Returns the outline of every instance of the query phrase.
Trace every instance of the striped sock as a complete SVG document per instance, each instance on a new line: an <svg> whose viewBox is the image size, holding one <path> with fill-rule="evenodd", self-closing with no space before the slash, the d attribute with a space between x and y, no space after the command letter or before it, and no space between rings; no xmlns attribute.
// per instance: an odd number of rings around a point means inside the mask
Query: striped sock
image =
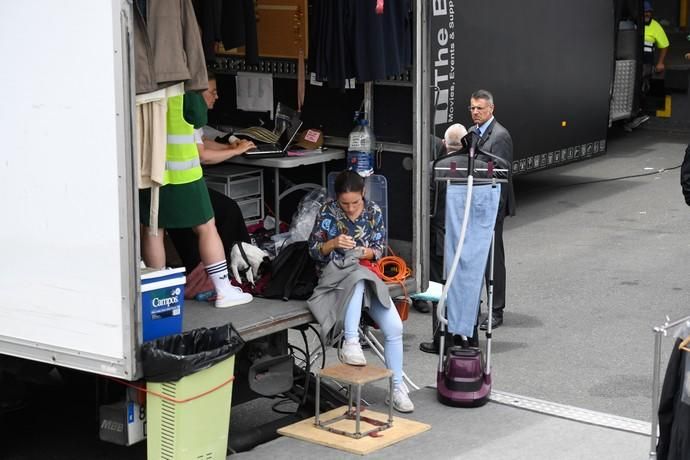
<svg viewBox="0 0 690 460"><path fill-rule="evenodd" d="M213 283L217 295L222 297L225 296L227 291L231 289L232 286L229 280L227 265L226 259L211 265L205 266L207 272Z"/></svg>

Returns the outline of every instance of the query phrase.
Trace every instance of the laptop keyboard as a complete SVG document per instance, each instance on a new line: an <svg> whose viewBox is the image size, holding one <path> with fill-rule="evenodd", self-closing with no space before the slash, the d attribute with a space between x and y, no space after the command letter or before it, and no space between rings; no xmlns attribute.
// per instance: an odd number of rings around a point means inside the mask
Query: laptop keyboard
<svg viewBox="0 0 690 460"><path fill-rule="evenodd" d="M283 148L280 145L276 144L261 144L251 149L246 152L246 153L250 153L275 152L282 152Z"/></svg>

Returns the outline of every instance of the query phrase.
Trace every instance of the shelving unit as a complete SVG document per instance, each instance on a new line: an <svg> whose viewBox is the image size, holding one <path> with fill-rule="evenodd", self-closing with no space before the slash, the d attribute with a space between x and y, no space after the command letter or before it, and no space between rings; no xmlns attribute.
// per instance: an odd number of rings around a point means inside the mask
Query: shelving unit
<svg viewBox="0 0 690 460"><path fill-rule="evenodd" d="M205 168L204 175L208 187L226 195L237 202L242 212L246 225L252 225L264 219L263 171L261 168L244 167L235 165L224 164Z"/></svg>

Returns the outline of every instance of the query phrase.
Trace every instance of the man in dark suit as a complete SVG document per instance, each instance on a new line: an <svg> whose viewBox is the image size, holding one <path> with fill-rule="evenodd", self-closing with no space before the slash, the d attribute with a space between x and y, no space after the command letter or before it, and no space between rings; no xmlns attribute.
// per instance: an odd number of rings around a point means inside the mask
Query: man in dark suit
<svg viewBox="0 0 690 460"><path fill-rule="evenodd" d="M510 172L512 167L513 151L512 139L509 133L493 116L494 106L493 97L491 93L485 90L479 90L471 95L469 110L474 124L468 131L476 133L479 137L477 147L483 151L505 160L505 164L498 166L507 168ZM503 222L506 215L514 215L515 203L511 176L509 182L501 185L501 196L495 225L494 272L494 278L492 328L499 327L503 322L503 313L505 306L506 279L505 258L503 239ZM420 350L427 353L439 353L439 336L438 326L435 321L433 325L434 332L433 341L420 343ZM486 263L485 280L488 287L490 264ZM476 333L469 344L476 347L478 343L478 337ZM487 330L488 316L480 325L480 329Z"/></svg>
<svg viewBox="0 0 690 460"><path fill-rule="evenodd" d="M468 132L475 132L479 135L478 148L484 151L495 155L505 160L510 170L512 168L513 152L513 146L512 139L509 133L494 117L494 103L492 94L488 91L479 89L471 95L469 110L474 124ZM505 308L506 282L505 254L503 240L503 223L505 216L511 216L515 214L515 200L512 179L510 178L508 183L501 186L501 197L495 225L494 273L493 310L492 328L499 327L503 322L503 313ZM488 287L490 265L487 263L485 278ZM487 330L488 316L480 325L480 329Z"/></svg>

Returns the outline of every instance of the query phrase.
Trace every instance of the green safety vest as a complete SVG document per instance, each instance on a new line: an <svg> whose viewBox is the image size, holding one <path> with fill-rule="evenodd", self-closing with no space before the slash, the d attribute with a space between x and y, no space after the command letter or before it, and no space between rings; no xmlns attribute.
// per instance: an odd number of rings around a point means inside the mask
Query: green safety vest
<svg viewBox="0 0 690 460"><path fill-rule="evenodd" d="M167 98L167 108L166 121L167 133L166 156L166 165L163 184L186 184L201 179L203 174L196 143L194 139L194 127L185 121L183 115L183 94Z"/></svg>

